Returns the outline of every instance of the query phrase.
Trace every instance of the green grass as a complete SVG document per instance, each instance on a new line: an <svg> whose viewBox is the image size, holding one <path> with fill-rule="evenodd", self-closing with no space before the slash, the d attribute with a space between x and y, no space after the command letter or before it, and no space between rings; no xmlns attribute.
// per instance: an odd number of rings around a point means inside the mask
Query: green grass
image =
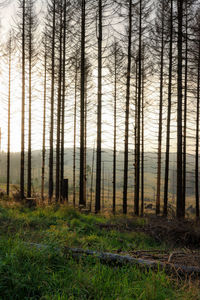
<svg viewBox="0 0 200 300"><path fill-rule="evenodd" d="M43 242L43 243L63 246L88 248L96 250L97 249L103 251L126 251L138 249L151 249L164 247L164 244L160 245L151 238L143 233L134 232L120 232L116 230L109 230L100 228L102 224L117 224L120 220L112 218L109 219L102 216L82 215L70 208L62 208L60 209L55 207L43 209L31 210L24 208L0 208L0 226L1 232L5 232L9 236L17 235L20 238L25 241ZM141 221L138 219L135 225L140 226Z"/></svg>
<svg viewBox="0 0 200 300"><path fill-rule="evenodd" d="M86 215L82 215L72 209L55 207L43 209L30 210L22 207L10 207L0 206L0 299L107 299L139 299L144 300L191 299L200 300L198 287L192 286L177 284L162 271L150 272L129 266L123 267L111 267L101 264L97 259L89 257L76 261L66 256L62 250L62 246L75 247L114 252L119 250L126 252L137 249L165 249L167 245L158 243L148 236L142 233L133 231L129 232L118 231L114 226L110 230L102 229L102 224L107 225L116 225L116 228L123 222L131 222L120 218ZM132 228L144 225L145 219L133 219ZM32 242L49 245L49 247L40 249L30 246L29 242Z"/></svg>

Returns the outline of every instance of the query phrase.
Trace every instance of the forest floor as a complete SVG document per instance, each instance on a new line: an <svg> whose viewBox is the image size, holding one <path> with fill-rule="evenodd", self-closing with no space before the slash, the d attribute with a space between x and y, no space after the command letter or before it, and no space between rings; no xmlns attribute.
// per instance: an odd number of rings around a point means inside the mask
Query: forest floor
<svg viewBox="0 0 200 300"><path fill-rule="evenodd" d="M132 216L113 216L82 214L71 208L55 206L51 207L29 209L19 205L8 203L1 201L0 206L0 299L97 299L118 299L165 300L169 299L192 300L200 300L200 289L199 280L167 274L159 269L154 271L141 269L137 266L126 265L122 266L110 266L102 263L95 257L86 257L76 260L65 254L64 248L77 248L94 250L100 252L106 252L131 255L137 257L162 261L168 261L176 263L200 266L199 245L200 238L199 227L196 223L187 221L180 223L174 220L168 220L153 217L145 218L136 218ZM39 248L33 246L33 243L48 246Z"/></svg>

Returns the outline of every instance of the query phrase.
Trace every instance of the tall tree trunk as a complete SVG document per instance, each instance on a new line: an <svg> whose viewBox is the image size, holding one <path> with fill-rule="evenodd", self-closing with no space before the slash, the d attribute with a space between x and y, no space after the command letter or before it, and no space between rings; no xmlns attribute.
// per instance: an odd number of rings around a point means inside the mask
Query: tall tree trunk
<svg viewBox="0 0 200 300"><path fill-rule="evenodd" d="M187 0L185 0L185 15L186 21L185 28L186 32L185 41L185 48L186 46L185 53L185 84L184 103L184 119L183 146L183 207L185 207L186 197L186 175L187 153L187 98L188 88L187 90L188 85L187 80L188 82L188 15L187 4ZM185 215L185 210L184 212L184 217Z"/></svg>
<svg viewBox="0 0 200 300"><path fill-rule="evenodd" d="M104 211L104 207L105 195L105 176L104 167L104 163L103 161L103 165L102 176L103 174L102 179L102 211Z"/></svg>
<svg viewBox="0 0 200 300"><path fill-rule="evenodd" d="M85 128L85 119L84 121L85 115L85 40L86 36L85 31L85 19L86 15L85 8L85 0L82 0L82 25L81 32L82 30L81 37L81 93L80 110L81 114L80 121L80 182L79 201L79 205L84 205L85 207L84 188L84 170L85 162L84 164L85 156L85 145L84 140Z"/></svg>
<svg viewBox="0 0 200 300"><path fill-rule="evenodd" d="M2 131L0 126L0 152L2 152Z"/></svg>
<svg viewBox="0 0 200 300"><path fill-rule="evenodd" d="M44 200L44 191L45 173L45 167L46 149L46 100L47 82L47 57L46 40L46 36L45 39L45 45L44 62L44 98L43 115L43 138L42 155L42 174L41 191L41 198L43 202Z"/></svg>
<svg viewBox="0 0 200 300"><path fill-rule="evenodd" d="M97 146L96 175L96 195L95 212L97 213L100 211L101 207L101 149L102 129L102 0L98 0L99 6L99 10L98 12L99 16L98 37L98 97L97 118Z"/></svg>
<svg viewBox="0 0 200 300"><path fill-rule="evenodd" d="M114 60L115 58L114 67L114 141L113 158L113 214L115 214L116 208L116 139L117 135L116 133L117 117L116 112L117 114L117 47L116 45L114 56L115 54Z"/></svg>
<svg viewBox="0 0 200 300"><path fill-rule="evenodd" d="M141 145L141 216L143 216L144 212L144 94L145 84L144 79L145 75L144 60L144 52L143 55L143 60L142 77L142 110L141 114L142 120L142 135L141 140L142 138Z"/></svg>
<svg viewBox="0 0 200 300"><path fill-rule="evenodd" d="M107 183L107 202L110 203L110 180L109 182L110 176L109 175L110 175L108 171L108 177L107 180L108 178Z"/></svg>
<svg viewBox="0 0 200 300"><path fill-rule="evenodd" d="M184 213L185 207L183 207L183 197L182 193L183 189L182 190L183 177L182 166L183 168L182 149L182 93L183 89L182 80L182 63L183 59L182 55L183 49L183 43L182 39L183 35L183 20L183 1L181 0L177 0L178 10L178 91L177 112L177 217L180 218L184 217Z"/></svg>
<svg viewBox="0 0 200 300"><path fill-rule="evenodd" d="M90 197L90 211L92 211L93 197L93 183L94 171L94 167L95 151L95 143L93 149L92 163L91 178L91 182Z"/></svg>
<svg viewBox="0 0 200 300"><path fill-rule="evenodd" d="M61 152L60 152L61 132L61 111L62 85L62 43L63 45L62 36L63 31L62 22L62 9L63 11L62 5L62 1L60 4L60 28L59 47L59 70L58 87L58 91L57 110L57 135L56 154L56 201L57 203L60 199L60 158Z"/></svg>
<svg viewBox="0 0 200 300"><path fill-rule="evenodd" d="M54 133L54 103L55 83L55 20L56 22L55 17L56 17L55 10L56 1L54 0L53 3L53 11L52 30L52 47L51 52L52 50L51 57L51 108L50 127L50 143L49 162L49 202L51 203L52 201L54 185L53 180L53 171L54 151L53 147Z"/></svg>
<svg viewBox="0 0 200 300"><path fill-rule="evenodd" d="M11 71L12 47L12 43L11 36L10 36L8 48L9 48L9 81L8 98L8 141L7 158L7 196L9 196L10 192L10 123L11 105Z"/></svg>
<svg viewBox="0 0 200 300"><path fill-rule="evenodd" d="M128 51L128 57L127 72L127 76L126 81L127 79L126 86L126 103L125 122L125 135L124 154L124 174L123 193L123 213L126 214L127 212L127 200L128 180L128 154L129 134L129 121L130 101L130 86L131 66L131 56L132 36L132 0L129 0L129 22Z"/></svg>
<svg viewBox="0 0 200 300"><path fill-rule="evenodd" d="M30 197L31 197L32 176L32 131L32 4L30 0L29 7L29 33L28 31L29 39L29 120L28 139L28 169L27 188L27 196Z"/></svg>
<svg viewBox="0 0 200 300"><path fill-rule="evenodd" d="M168 210L168 197L169 177L169 163L170 143L170 135L171 115L171 109L172 89L172 69L173 41L173 0L171 0L171 7L170 34L170 42L169 61L169 74L168 79L169 77L168 90L168 102L167 121L167 129L166 144L166 148L165 167L165 175L164 194L164 208L163 212L164 216L167 216Z"/></svg>
<svg viewBox="0 0 200 300"><path fill-rule="evenodd" d="M61 131L61 167L60 190L62 196L63 194L63 190L64 170L64 158L65 152L64 154L65 140L65 101L66 81L66 28L67 30L66 26L67 8L67 4L66 0L64 0L64 10L63 15L64 13L63 23L64 21L63 30L63 59L62 78L62 104ZM64 202L64 200L62 197L62 202Z"/></svg>
<svg viewBox="0 0 200 300"><path fill-rule="evenodd" d="M75 75L75 94L74 111L74 137L73 154L73 205L75 208L76 202L76 135L77 117L77 94L78 76L78 55L76 52L76 58Z"/></svg>
<svg viewBox="0 0 200 300"><path fill-rule="evenodd" d="M23 0L22 5L22 15L23 13L22 20L22 105L21 124L21 155L20 174L20 187L21 199L24 199L25 195L24 194L24 173L25 153L25 0Z"/></svg>
<svg viewBox="0 0 200 300"><path fill-rule="evenodd" d="M134 211L135 215L139 216L139 205L140 185L140 141L141 131L140 133L141 127L141 102L142 74L142 0L140 0L139 4L140 6L139 26L139 55L138 59L139 64L138 77L138 105L137 110L138 108L137 119L137 135L136 154L136 190L134 200Z"/></svg>
<svg viewBox="0 0 200 300"><path fill-rule="evenodd" d="M135 93L135 118L134 135L135 146L134 153L134 200L136 196L137 182L137 178L136 180L137 174L137 131L138 133L137 128L138 121L137 123L138 115L137 105L138 101L138 61L136 58L136 76Z"/></svg>
<svg viewBox="0 0 200 300"><path fill-rule="evenodd" d="M161 49L160 76L160 96L159 115L159 124L158 143L158 152L157 179L157 187L156 206L156 215L159 215L160 213L160 200L161 180L161 169L162 149L162 125L163 115L162 117L163 111L163 81L164 61L164 12L164 2L163 0L162 7L162 16L161 43Z"/></svg>
<svg viewBox="0 0 200 300"><path fill-rule="evenodd" d="M195 167L195 189L196 207L196 217L199 218L199 115L200 89L200 39L199 41L198 66L198 70L197 89L197 107L196 126L196 150Z"/></svg>
<svg viewBox="0 0 200 300"><path fill-rule="evenodd" d="M87 192L87 103L88 99L87 95L88 83L88 66L86 66L85 83L85 116L84 133L84 148L85 146L84 155L85 155L84 162L84 194L85 204L86 206Z"/></svg>

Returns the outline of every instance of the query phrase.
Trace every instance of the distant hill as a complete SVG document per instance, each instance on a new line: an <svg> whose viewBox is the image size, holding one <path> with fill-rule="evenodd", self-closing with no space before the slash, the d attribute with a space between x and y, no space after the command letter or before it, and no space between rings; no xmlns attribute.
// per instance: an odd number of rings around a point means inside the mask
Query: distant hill
<svg viewBox="0 0 200 300"><path fill-rule="evenodd" d="M157 154L152 152L145 152L145 190L149 197L154 197L156 184L157 162ZM104 177L105 181L105 185L107 189L112 186L113 151L108 149L102 149L102 162L104 162L104 167L105 173ZM35 189L40 188L41 174L41 151L32 151L32 169L33 185ZM195 157L192 155L187 155L187 195L190 196L194 195L194 171ZM19 184L20 172L20 153L11 153L11 184ZM176 153L170 153L169 193L173 195L176 191ZM73 149L70 148L65 150L65 177L69 179L69 185L72 186L73 154ZM119 151L117 154L117 190L122 189L123 185L123 152ZM134 152L130 150L129 157L129 189L133 191L134 183ZM3 151L0 155L0 183L2 184L6 183L6 162L7 156ZM90 184L93 150L91 149L87 149L87 155L88 185ZM76 160L76 165L77 169L76 173L77 183L78 185L79 161L79 150L77 147ZM46 186L48 186L48 150L46 153ZM162 177L164 180L164 170L165 164L164 165L165 153L162 153ZM96 162L95 160L94 173L96 168ZM25 177L26 175L26 169L25 171Z"/></svg>

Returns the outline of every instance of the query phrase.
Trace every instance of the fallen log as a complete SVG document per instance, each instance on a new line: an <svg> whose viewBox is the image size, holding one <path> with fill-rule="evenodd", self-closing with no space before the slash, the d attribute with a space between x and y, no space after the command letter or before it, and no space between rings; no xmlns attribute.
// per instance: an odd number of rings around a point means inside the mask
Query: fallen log
<svg viewBox="0 0 200 300"><path fill-rule="evenodd" d="M187 266L165 262L162 262L154 260L150 260L139 258L135 258L129 255L122 255L111 253L94 251L92 250L86 250L79 248L70 248L66 247L62 249L55 248L55 251L61 251L65 254L75 259L79 259L85 256L91 256L100 260L101 263L103 263L114 266L133 265L143 268L147 270L163 270L167 273L173 273L180 276L200 276L200 268L195 266ZM36 247L39 249L46 249L51 248L47 245L31 243L28 245Z"/></svg>
<svg viewBox="0 0 200 300"><path fill-rule="evenodd" d="M93 251L91 250L85 250L78 248L65 248L65 251L68 253L74 258L80 257L85 255L86 256L92 256L98 258L102 263L118 265L118 266L123 265L129 264L134 265L148 269L156 270L165 270L166 272L170 271L170 272L174 271L176 273L183 274L187 273L188 275L197 274L195 275L200 275L200 268L195 266L184 266L176 264L168 263L152 260L148 260L140 258L135 258L129 255L122 255L110 253Z"/></svg>

